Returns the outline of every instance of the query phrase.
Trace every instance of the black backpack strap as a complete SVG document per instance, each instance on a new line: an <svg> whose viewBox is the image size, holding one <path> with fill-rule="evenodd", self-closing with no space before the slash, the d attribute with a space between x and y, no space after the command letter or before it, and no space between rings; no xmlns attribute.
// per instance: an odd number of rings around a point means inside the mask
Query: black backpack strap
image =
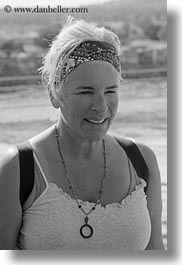
<svg viewBox="0 0 182 265"><path fill-rule="evenodd" d="M132 162L133 166L135 169L137 173L137 175L141 178L143 178L148 184L149 172L149 171L146 163L139 149L135 143L131 140L130 139L116 138L115 136L115 138L122 148L123 148L131 162ZM147 187L145 187L144 190L146 192Z"/></svg>
<svg viewBox="0 0 182 265"><path fill-rule="evenodd" d="M20 202L22 206L30 194L33 188L34 182L34 163L33 152L31 144L27 141L23 143L21 143L16 145L18 149L19 153L19 157L20 173Z"/></svg>

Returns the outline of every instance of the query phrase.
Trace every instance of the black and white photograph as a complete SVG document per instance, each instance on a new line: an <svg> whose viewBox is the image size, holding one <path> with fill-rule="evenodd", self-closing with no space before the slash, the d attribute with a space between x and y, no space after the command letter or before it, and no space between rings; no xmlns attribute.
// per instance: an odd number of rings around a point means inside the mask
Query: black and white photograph
<svg viewBox="0 0 182 265"><path fill-rule="evenodd" d="M80 0L70 1L24 1L1 1L0 10L0 250L96 250L100 251L105 250L168 250L167 243L167 0L102 0L84 1Z"/></svg>

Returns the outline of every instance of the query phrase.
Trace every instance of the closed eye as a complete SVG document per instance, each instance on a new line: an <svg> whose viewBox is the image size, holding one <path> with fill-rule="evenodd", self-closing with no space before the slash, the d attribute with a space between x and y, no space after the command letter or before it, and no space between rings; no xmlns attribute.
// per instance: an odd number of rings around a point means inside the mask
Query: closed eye
<svg viewBox="0 0 182 265"><path fill-rule="evenodd" d="M104 93L116 93L116 90L108 90Z"/></svg>
<svg viewBox="0 0 182 265"><path fill-rule="evenodd" d="M118 89L118 86L116 85L111 86L106 88L105 93L109 94L107 93L114 93L112 94L117 93Z"/></svg>
<svg viewBox="0 0 182 265"><path fill-rule="evenodd" d="M82 91L77 94L92 94L94 92L90 91Z"/></svg>
<svg viewBox="0 0 182 265"><path fill-rule="evenodd" d="M93 92L91 91L82 91L77 94L93 94ZM117 92L114 90L108 90L104 93L107 94L113 94Z"/></svg>

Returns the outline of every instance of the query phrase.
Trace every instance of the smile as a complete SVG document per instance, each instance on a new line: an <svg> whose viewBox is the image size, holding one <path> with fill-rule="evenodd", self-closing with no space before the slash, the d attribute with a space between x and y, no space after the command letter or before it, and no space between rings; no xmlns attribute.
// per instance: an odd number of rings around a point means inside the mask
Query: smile
<svg viewBox="0 0 182 265"><path fill-rule="evenodd" d="M85 119L86 121L91 123L94 124L103 124L106 120L108 118L105 118L99 121L97 120L88 119Z"/></svg>

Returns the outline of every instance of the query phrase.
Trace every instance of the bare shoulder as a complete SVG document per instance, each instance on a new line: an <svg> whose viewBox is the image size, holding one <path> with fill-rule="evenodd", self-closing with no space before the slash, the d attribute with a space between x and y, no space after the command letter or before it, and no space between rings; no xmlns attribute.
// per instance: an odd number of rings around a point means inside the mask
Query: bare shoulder
<svg viewBox="0 0 182 265"><path fill-rule="evenodd" d="M136 143L145 160L148 166L151 170L151 167L156 166L157 166L157 161L156 156L154 152L151 148L146 145L142 143Z"/></svg>
<svg viewBox="0 0 182 265"><path fill-rule="evenodd" d="M162 240L162 225L161 227L162 221L161 219L162 215L162 207L161 186L161 180L160 173L157 161L156 156L152 149L145 145L144 144L136 143L148 167L149 171L149 177L147 185L147 193L146 191L147 199L147 205L149 212L151 223L151 235L149 243L147 247L147 249L158 249L163 250L164 248Z"/></svg>
<svg viewBox="0 0 182 265"><path fill-rule="evenodd" d="M140 143L136 143L147 165L149 172L148 186L147 193L148 195L152 196L152 194L158 193L158 194L160 193L161 185L161 178L158 164L156 156L154 152L151 148L146 145Z"/></svg>
<svg viewBox="0 0 182 265"><path fill-rule="evenodd" d="M1 197L3 192L3 195L5 191L5 195L8 194L8 190L9 190L13 193L14 190L18 191L19 189L19 162L18 151L15 145L9 148L9 149L1 159L0 162L0 184L1 190L0 188L1 195Z"/></svg>
<svg viewBox="0 0 182 265"><path fill-rule="evenodd" d="M1 215L0 236L0 249L14 249L16 245L17 238L21 223L22 217L22 211L19 198L19 191L20 183L19 172L19 168L18 151L16 147L11 147L3 157L0 162L0 211Z"/></svg>
<svg viewBox="0 0 182 265"><path fill-rule="evenodd" d="M18 169L19 167L18 158L19 160L18 155L18 150L16 146L11 146L1 159L0 162L0 172L2 175L5 171L7 172L12 170L13 169Z"/></svg>
<svg viewBox="0 0 182 265"><path fill-rule="evenodd" d="M42 131L28 140L33 143L39 144L46 141L50 139L54 133L55 127L54 125Z"/></svg>
<svg viewBox="0 0 182 265"><path fill-rule="evenodd" d="M31 144L33 148L35 154L40 158L46 156L44 155L49 155L49 153L51 153L52 148L55 144L54 130L54 126L52 126L43 131L33 137L29 139L29 141ZM47 152L48 149L50 152Z"/></svg>
<svg viewBox="0 0 182 265"><path fill-rule="evenodd" d="M161 180L159 168L156 156L154 152L151 148L146 145L140 143L136 143L147 165L149 171L148 188L148 195L150 192L154 192L154 190L159 191L161 187Z"/></svg>

